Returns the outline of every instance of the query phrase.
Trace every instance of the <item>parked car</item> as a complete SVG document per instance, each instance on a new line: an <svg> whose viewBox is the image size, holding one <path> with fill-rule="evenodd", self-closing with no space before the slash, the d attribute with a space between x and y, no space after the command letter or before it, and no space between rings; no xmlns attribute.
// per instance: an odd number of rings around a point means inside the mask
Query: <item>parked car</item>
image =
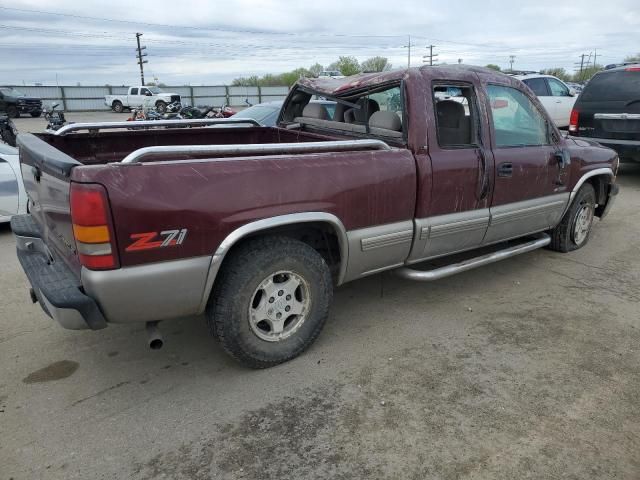
<svg viewBox="0 0 640 480"><path fill-rule="evenodd" d="M137 86L133 87L129 87L127 95L105 95L105 104L115 112L120 113L127 109L139 107L154 107L159 113L164 113L168 104L175 102L181 102L181 97L178 93L163 92L160 88L153 86Z"/></svg>
<svg viewBox="0 0 640 480"><path fill-rule="evenodd" d="M0 223L8 223L13 215L26 214L27 210L27 199L20 171L20 165L17 149L8 145L0 143Z"/></svg>
<svg viewBox="0 0 640 480"><path fill-rule="evenodd" d="M571 136L587 139L594 140L603 145L616 150L623 160L640 161L640 64L628 64L611 68L595 74L585 87L572 110L569 131Z"/></svg>
<svg viewBox="0 0 640 480"><path fill-rule="evenodd" d="M570 82L566 82L566 84L569 88L574 90L576 94L577 95L578 95L583 91L584 87L584 85L578 83Z"/></svg>
<svg viewBox="0 0 640 480"><path fill-rule="evenodd" d="M562 253L586 246L595 217L605 217L613 202L618 159L615 152L591 142L562 137L538 99L519 80L488 69L463 66L430 66L334 80L303 79L292 88L280 111L278 127L206 128L107 131L128 123L68 125L54 133L19 135L22 169L32 213L12 218L18 256L41 307L64 327L100 329L117 322L147 322L150 347L162 346L157 321L204 313L212 334L233 357L253 368L268 367L296 357L315 340L327 319L334 286L390 269L408 280L431 281L545 246ZM435 97L439 87L458 87L467 104ZM333 116L310 98L317 95L338 102ZM418 267L414 264L439 257L437 266Z"/></svg>
<svg viewBox="0 0 640 480"><path fill-rule="evenodd" d="M323 71L318 74L318 78L325 78L342 79L346 77L338 70L326 70L324 71Z"/></svg>
<svg viewBox="0 0 640 480"><path fill-rule="evenodd" d="M534 73L514 76L521 80L534 92L550 115L550 116L558 128L568 128L569 124L571 110L576 100L576 91L571 88L559 79L553 76Z"/></svg>
<svg viewBox="0 0 640 480"><path fill-rule="evenodd" d="M248 118L256 120L259 123L264 126L275 126L283 103L283 101L279 100L277 101L265 102L260 104L254 105L233 115L234 118ZM311 100L310 103L315 103L323 105L329 117L333 118L334 112L335 112L336 102L325 100Z"/></svg>
<svg viewBox="0 0 640 480"><path fill-rule="evenodd" d="M4 112L11 118L18 118L21 113L29 114L33 117L39 117L42 112L42 100L35 97L30 97L18 90L12 87L6 87L0 86L0 113Z"/></svg>

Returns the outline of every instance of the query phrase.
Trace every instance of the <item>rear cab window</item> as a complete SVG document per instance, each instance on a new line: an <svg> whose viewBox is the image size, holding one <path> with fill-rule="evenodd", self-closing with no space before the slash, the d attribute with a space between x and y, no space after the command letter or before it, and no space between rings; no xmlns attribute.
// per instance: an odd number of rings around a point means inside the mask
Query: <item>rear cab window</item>
<svg viewBox="0 0 640 480"><path fill-rule="evenodd" d="M476 97L472 85L455 82L450 83L438 81L433 84L433 93L434 113L438 143L441 148L475 148L478 144L478 113Z"/></svg>

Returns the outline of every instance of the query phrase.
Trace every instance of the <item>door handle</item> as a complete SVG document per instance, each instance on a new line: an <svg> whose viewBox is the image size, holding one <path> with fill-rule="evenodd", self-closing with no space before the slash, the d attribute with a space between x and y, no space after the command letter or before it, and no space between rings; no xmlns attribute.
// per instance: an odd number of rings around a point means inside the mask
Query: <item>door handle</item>
<svg viewBox="0 0 640 480"><path fill-rule="evenodd" d="M478 153L480 162L480 166L481 170L479 173L479 192L477 196L479 200L483 200L487 195L489 190L488 185L488 179L487 164L485 154L483 150L479 148Z"/></svg>
<svg viewBox="0 0 640 480"><path fill-rule="evenodd" d="M511 177L513 172L513 166L511 162L503 162L498 165L497 172L499 177Z"/></svg>

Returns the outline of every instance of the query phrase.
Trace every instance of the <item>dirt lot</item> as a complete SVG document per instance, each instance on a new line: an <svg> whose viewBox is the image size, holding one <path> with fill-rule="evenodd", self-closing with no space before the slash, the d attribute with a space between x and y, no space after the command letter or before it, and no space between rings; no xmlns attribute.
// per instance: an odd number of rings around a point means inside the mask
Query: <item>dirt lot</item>
<svg viewBox="0 0 640 480"><path fill-rule="evenodd" d="M249 371L237 365L208 337L203 320L195 318L164 323L166 347L159 351L146 350L143 326L115 326L96 332L62 330L28 299L27 282L15 257L14 242L8 227L0 227L0 479L289 479L611 479L640 479L640 326L639 309L640 167L628 165L620 176L621 194L609 218L596 225L589 245L580 251L564 255L542 250L430 284L411 283L385 273L339 288L328 325L315 345L299 359L266 371Z"/></svg>

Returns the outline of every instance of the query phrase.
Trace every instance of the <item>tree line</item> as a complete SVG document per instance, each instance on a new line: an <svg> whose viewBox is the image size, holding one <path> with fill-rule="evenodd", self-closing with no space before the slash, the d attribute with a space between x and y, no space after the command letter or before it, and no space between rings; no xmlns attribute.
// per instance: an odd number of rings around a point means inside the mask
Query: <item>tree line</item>
<svg viewBox="0 0 640 480"><path fill-rule="evenodd" d="M281 74L268 74L261 76L238 77L232 81L232 86L291 86L302 77L318 77L322 71L338 71L343 75L348 76L366 72L379 72L391 70L392 66L386 57L376 56L360 62L353 56L340 56L337 60L326 66L316 63L308 68L301 67ZM566 82L573 82L582 83L588 80L596 73L604 69L602 65L590 65L575 73L571 74L561 67L554 67L541 70L542 74L552 75ZM640 52L638 54L626 57L625 62L640 62ZM509 72L508 70L503 70L497 64L489 64L485 67L498 71Z"/></svg>

